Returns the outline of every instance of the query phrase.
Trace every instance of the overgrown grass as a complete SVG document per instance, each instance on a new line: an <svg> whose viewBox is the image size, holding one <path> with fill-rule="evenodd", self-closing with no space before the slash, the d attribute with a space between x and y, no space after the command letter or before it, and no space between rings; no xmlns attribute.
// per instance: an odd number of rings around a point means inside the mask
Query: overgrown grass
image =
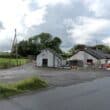
<svg viewBox="0 0 110 110"><path fill-rule="evenodd" d="M44 87L48 86L47 85L47 83L38 78L35 77L29 78L16 83L16 85L15 83L13 87L21 91L30 90L38 89Z"/></svg>
<svg viewBox="0 0 110 110"><path fill-rule="evenodd" d="M10 85L2 84L0 84L0 98L6 98L10 96L16 95L22 93L22 91L18 90Z"/></svg>
<svg viewBox="0 0 110 110"><path fill-rule="evenodd" d="M28 60L26 59L19 59L17 60L13 58L0 58L0 68L2 68L3 69L12 67L22 65L26 63L27 63Z"/></svg>
<svg viewBox="0 0 110 110"><path fill-rule="evenodd" d="M20 81L16 83L10 84L0 84L0 98L7 98L7 97L15 95L26 92L27 91L34 90L38 90L38 89L47 87L47 83L44 81L38 78L34 77L30 78Z"/></svg>

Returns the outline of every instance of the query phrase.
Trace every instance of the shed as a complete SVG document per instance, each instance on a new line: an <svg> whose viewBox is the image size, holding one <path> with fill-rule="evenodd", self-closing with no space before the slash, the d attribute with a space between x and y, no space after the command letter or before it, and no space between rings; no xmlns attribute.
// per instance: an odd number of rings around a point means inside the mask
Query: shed
<svg viewBox="0 0 110 110"><path fill-rule="evenodd" d="M36 60L37 66L42 67L58 67L62 66L63 60L61 56L53 50L48 48L41 50L40 54L38 54Z"/></svg>
<svg viewBox="0 0 110 110"><path fill-rule="evenodd" d="M105 53L100 50L96 49L97 50L90 48L86 48L82 50L78 50L72 57L68 59L69 62L80 61L81 62L82 60L83 64L82 62L83 66L92 65L99 65L99 66L103 64L106 64L109 59L110 61L110 54Z"/></svg>

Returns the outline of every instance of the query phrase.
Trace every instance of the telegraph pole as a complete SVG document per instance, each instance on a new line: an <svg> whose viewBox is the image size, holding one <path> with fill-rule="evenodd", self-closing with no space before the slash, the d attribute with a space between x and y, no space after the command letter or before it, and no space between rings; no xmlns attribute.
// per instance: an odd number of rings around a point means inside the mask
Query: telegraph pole
<svg viewBox="0 0 110 110"><path fill-rule="evenodd" d="M13 51L15 51L15 55L17 64L18 67L18 51L17 38L17 33L16 35L17 32L15 27L14 34L15 32L14 36L13 45L12 43L12 48L11 52L13 53Z"/></svg>
<svg viewBox="0 0 110 110"><path fill-rule="evenodd" d="M15 44L16 48L15 46L16 50L16 55L17 67L18 65L18 49L17 40L17 36L16 32L17 32L15 27Z"/></svg>
<svg viewBox="0 0 110 110"><path fill-rule="evenodd" d="M96 39L96 51L98 51L97 44L98 46L98 41Z"/></svg>

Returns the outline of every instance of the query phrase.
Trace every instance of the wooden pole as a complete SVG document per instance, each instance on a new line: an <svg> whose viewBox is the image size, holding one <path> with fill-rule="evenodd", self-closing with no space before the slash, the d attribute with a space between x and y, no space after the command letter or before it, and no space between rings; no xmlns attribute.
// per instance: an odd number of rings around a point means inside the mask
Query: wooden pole
<svg viewBox="0 0 110 110"><path fill-rule="evenodd" d="M16 57L17 65L18 67L18 49L17 40L17 36L16 32L17 32L15 27L15 49L16 53L15 51Z"/></svg>

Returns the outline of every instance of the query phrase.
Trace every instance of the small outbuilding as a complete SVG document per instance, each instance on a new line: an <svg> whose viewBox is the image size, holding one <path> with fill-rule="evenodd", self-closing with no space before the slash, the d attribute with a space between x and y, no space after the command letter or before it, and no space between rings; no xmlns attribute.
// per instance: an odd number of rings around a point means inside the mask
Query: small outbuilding
<svg viewBox="0 0 110 110"><path fill-rule="evenodd" d="M72 57L68 59L68 61L70 65L71 66L75 66L73 65L78 66L82 66L95 65L100 66L107 63L108 60L109 62L110 58L110 54L105 53L100 50L96 49L89 48L85 48L85 49L80 50L75 53Z"/></svg>
<svg viewBox="0 0 110 110"><path fill-rule="evenodd" d="M46 49L41 50L40 54L38 54L36 59L36 63L38 67L59 67L63 65L63 60L61 56L53 50L48 48Z"/></svg>

